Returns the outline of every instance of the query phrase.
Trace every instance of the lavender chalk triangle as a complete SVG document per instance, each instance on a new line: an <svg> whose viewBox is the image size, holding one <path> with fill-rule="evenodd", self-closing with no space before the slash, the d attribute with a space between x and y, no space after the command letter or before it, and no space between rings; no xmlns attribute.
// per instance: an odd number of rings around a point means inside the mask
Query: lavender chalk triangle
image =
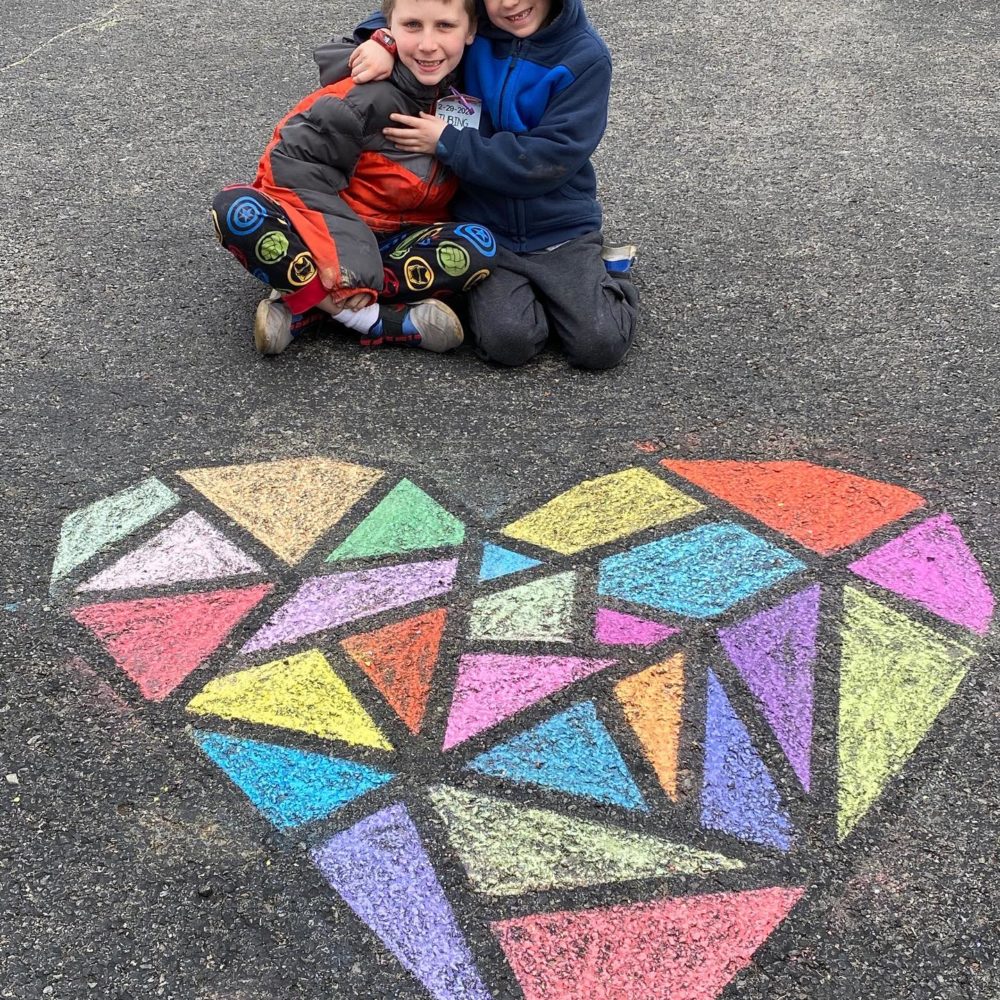
<svg viewBox="0 0 1000 1000"><path fill-rule="evenodd" d="M804 788L810 790L810 768L813 716L814 669L820 604L820 589L818 585L797 594L775 607L719 632L720 639L727 654L762 707L762 712Z"/></svg>
<svg viewBox="0 0 1000 1000"><path fill-rule="evenodd" d="M653 645L679 632L678 629L631 615L600 607L597 612L595 620L595 640L606 645L624 645L647 646Z"/></svg>
<svg viewBox="0 0 1000 1000"><path fill-rule="evenodd" d="M788 850L791 845L792 825L782 806L780 796L763 762L753 747L747 730L736 714L715 674L710 670L708 674L708 703L706 722L703 783L701 805L701 823L707 828L718 830L744 840Z"/></svg>
<svg viewBox="0 0 1000 1000"><path fill-rule="evenodd" d="M982 569L967 545L958 527L949 515L943 514L920 524L850 565L854 573L923 606L940 617L981 634L988 630L994 613L995 601Z"/></svg>
<svg viewBox="0 0 1000 1000"><path fill-rule="evenodd" d="M471 954L406 808L398 803L364 819L312 851L312 859L332 887L410 973L415 976L436 1000L491 1000L491 996L479 976Z"/></svg>
<svg viewBox="0 0 1000 1000"><path fill-rule="evenodd" d="M77 592L104 591L154 586L199 580L215 579L262 571L260 565L226 538L196 512L189 512L144 544L80 585Z"/></svg>
<svg viewBox="0 0 1000 1000"><path fill-rule="evenodd" d="M455 559L415 563L311 578L303 583L292 597L243 647L243 652L252 652L295 641L305 636L336 627L342 624L445 593L451 588L458 564Z"/></svg>

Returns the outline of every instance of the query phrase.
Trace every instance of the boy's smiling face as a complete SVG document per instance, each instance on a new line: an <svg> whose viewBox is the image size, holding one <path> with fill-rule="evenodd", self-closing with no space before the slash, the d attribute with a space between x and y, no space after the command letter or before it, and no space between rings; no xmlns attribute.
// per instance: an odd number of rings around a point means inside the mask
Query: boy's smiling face
<svg viewBox="0 0 1000 1000"><path fill-rule="evenodd" d="M396 42L398 58L423 85L437 84L457 68L466 47L473 40L475 32L462 0L396 0L389 24L390 31Z"/></svg>
<svg viewBox="0 0 1000 1000"><path fill-rule="evenodd" d="M552 11L553 0L484 0L487 13L492 24L519 38L527 37L535 33L546 24Z"/></svg>

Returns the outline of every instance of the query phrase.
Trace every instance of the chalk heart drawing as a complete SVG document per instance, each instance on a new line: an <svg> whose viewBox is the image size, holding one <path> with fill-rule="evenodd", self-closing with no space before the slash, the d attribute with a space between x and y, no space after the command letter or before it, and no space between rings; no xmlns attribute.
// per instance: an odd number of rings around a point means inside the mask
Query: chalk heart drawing
<svg viewBox="0 0 1000 1000"><path fill-rule="evenodd" d="M73 513L63 525L53 568L52 591L92 641L92 664L138 704L189 719L193 755L224 772L219 789L239 789L250 820L289 832L288 846L304 841L324 882L427 995L445 1000L510 997L705 1000L787 949L812 850L877 835L883 797L920 758L920 745L961 684L995 612L991 589L955 521L909 490L804 462L654 461L586 481L497 524L482 524L454 501L400 473L318 457L179 471L135 484Z"/></svg>

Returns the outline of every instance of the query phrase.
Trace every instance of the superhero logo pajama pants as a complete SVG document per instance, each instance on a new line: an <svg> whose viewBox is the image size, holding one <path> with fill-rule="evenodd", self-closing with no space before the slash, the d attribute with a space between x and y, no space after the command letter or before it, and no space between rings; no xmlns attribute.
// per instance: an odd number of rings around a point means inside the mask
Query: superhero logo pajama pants
<svg viewBox="0 0 1000 1000"><path fill-rule="evenodd" d="M213 200L212 215L218 240L250 274L279 292L293 313L302 313L326 297L311 253L277 202L248 186L230 186L221 191ZM401 230L392 234L376 233L384 270L382 302L408 303L432 297L443 298L470 290L490 275L498 244L490 231L475 224L438 223Z"/></svg>

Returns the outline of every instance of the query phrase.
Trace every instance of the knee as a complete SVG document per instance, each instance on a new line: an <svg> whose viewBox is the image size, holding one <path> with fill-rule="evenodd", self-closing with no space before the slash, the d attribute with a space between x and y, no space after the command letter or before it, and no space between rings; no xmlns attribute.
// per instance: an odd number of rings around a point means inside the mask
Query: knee
<svg viewBox="0 0 1000 1000"><path fill-rule="evenodd" d="M632 331L624 332L619 328L603 330L592 330L588 336L576 339L566 352L567 359L572 366L584 369L595 370L609 369L617 366L624 358L632 344Z"/></svg>
<svg viewBox="0 0 1000 1000"><path fill-rule="evenodd" d="M494 321L473 330L477 352L486 360L509 367L521 366L533 359L543 349L546 337L544 331L539 338L537 330Z"/></svg>

